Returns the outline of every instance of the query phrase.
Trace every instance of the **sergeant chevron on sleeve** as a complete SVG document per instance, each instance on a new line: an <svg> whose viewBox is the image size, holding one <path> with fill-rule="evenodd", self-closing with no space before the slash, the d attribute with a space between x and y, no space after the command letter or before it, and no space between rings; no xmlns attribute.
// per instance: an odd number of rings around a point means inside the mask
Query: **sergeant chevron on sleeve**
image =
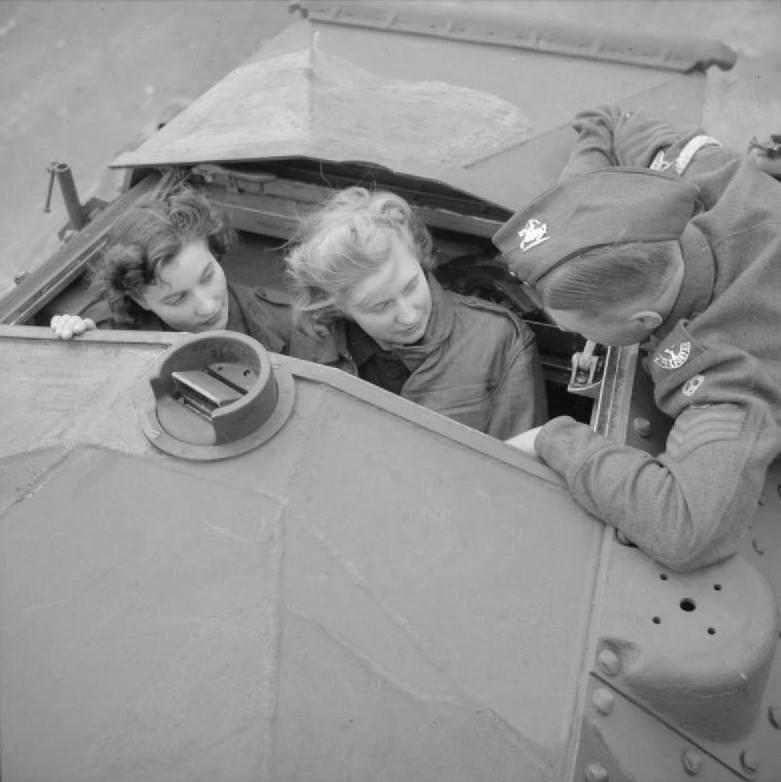
<svg viewBox="0 0 781 782"><path fill-rule="evenodd" d="M695 128L680 132L647 114L606 107L580 113L574 123L579 138L559 184L516 213L492 238L513 271L535 289L554 323L605 345L642 344L649 349L648 362L657 406L675 420L663 453L656 457L628 446L617 445L569 417L559 417L508 442L540 458L563 476L574 497L590 512L619 529L649 555L675 570L692 570L733 554L756 509L768 466L781 451L781 343L778 326L781 303L781 186L747 156L732 152Z"/></svg>

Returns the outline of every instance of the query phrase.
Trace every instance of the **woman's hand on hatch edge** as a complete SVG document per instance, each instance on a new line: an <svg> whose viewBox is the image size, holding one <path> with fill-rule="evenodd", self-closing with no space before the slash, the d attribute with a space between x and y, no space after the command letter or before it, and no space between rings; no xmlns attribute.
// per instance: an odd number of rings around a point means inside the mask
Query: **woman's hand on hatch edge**
<svg viewBox="0 0 781 782"><path fill-rule="evenodd" d="M85 332L96 328L96 325L92 319L88 318L82 318L77 315L62 314L53 316L50 322L50 327L57 339L68 340Z"/></svg>

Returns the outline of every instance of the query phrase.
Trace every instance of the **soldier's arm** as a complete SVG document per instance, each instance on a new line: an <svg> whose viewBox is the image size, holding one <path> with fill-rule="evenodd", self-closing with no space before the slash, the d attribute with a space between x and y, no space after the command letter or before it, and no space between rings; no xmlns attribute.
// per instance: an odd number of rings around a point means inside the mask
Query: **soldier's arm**
<svg viewBox="0 0 781 782"><path fill-rule="evenodd" d="M578 113L573 125L579 137L560 179L610 166L649 167L678 174L700 188L699 201L705 210L712 209L747 157L719 144L717 140L706 135L701 128L694 126L678 129L643 110L624 111L619 107L603 106Z"/></svg>
<svg viewBox="0 0 781 782"><path fill-rule="evenodd" d="M655 559L675 570L685 571L708 565L734 553L742 533L754 515L767 469L778 448L778 427L767 409L750 413L740 407L718 406L713 409L693 410L691 415L677 420L670 435L675 444L657 459L640 450L610 442L586 426L568 418L557 418L545 425L536 438L536 449L543 460L564 477L574 497L595 516L623 531L628 538ZM724 435L698 445L699 431L709 431L715 436L720 426Z"/></svg>
<svg viewBox="0 0 781 782"><path fill-rule="evenodd" d="M781 428L777 419L778 385L774 369L745 351L726 342L708 346L700 343L682 323L664 340L673 346L688 346L681 363L665 364L664 359L670 350L657 351L652 364L657 405L675 421L667 439L665 452L655 458L644 451L609 441L586 426L566 417L554 419L542 427L534 443L539 456L565 479L574 497L590 512L619 529L648 554L673 569L686 570L707 565L734 552L743 531L753 517L769 465L781 449Z"/></svg>
<svg viewBox="0 0 781 782"><path fill-rule="evenodd" d="M614 110L607 107L601 107L596 109L580 112L573 122L573 127L578 135L568 160L560 176L560 181L619 164L613 150L613 138Z"/></svg>
<svg viewBox="0 0 781 782"><path fill-rule="evenodd" d="M561 179L611 166L650 167L659 154L669 150L673 161L677 153L675 150L683 147L687 141L702 131L693 127L679 130L662 120L644 111L625 111L617 106L602 106L580 112L572 123L578 137L568 162L561 175Z"/></svg>

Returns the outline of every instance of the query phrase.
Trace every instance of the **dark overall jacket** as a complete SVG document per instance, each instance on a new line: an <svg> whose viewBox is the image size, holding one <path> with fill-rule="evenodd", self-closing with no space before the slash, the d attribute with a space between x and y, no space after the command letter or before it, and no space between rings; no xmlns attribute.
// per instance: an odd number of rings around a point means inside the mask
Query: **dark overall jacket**
<svg viewBox="0 0 781 782"><path fill-rule="evenodd" d="M552 419L539 433L535 446L542 459L564 477L576 499L595 515L622 530L638 546L672 568L684 570L706 565L734 552L757 507L768 466L781 448L781 186L748 159L719 146L703 146L678 173L700 187L699 207L680 241L685 264L684 280L673 309L651 339L647 361L658 407L675 420L662 455L655 458L635 448L617 445L567 417ZM615 107L584 112L575 119L580 141L565 174L575 174L610 165L667 167L698 131L680 133L643 113L626 113Z"/></svg>
<svg viewBox="0 0 781 782"><path fill-rule="evenodd" d="M392 354L403 363L405 377L395 390L403 397L497 438L505 439L542 423L546 417L546 401L542 374L533 332L511 312L492 303L443 290L433 277L428 277L432 299L432 311L425 335L418 346L394 346ZM291 352L298 357L336 366L360 376L363 356L358 357L352 353L345 321L337 321L328 337L319 342L291 346Z"/></svg>

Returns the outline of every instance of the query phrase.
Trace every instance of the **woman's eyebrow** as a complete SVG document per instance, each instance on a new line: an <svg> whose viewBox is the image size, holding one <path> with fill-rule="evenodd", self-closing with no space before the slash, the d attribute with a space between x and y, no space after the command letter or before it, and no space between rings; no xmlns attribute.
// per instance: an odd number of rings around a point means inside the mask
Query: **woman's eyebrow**
<svg viewBox="0 0 781 782"><path fill-rule="evenodd" d="M394 296L375 299L374 297L378 294L370 294L357 302L355 306L362 308L369 308L388 301L392 300ZM417 280L420 274L420 271L416 271L413 275L406 280L400 287L400 290L404 292Z"/></svg>
<svg viewBox="0 0 781 782"><path fill-rule="evenodd" d="M172 290L161 297L162 302L172 298L174 298L188 292L189 289L185 289L180 291ZM197 278L201 280L211 268L213 262L210 260L205 263ZM171 287L171 283L160 279L159 283Z"/></svg>
<svg viewBox="0 0 781 782"><path fill-rule="evenodd" d="M386 298L376 298L371 295L369 295L360 300L356 305L356 307L362 309L366 309L374 307L380 304L384 303L389 300Z"/></svg>
<svg viewBox="0 0 781 782"><path fill-rule="evenodd" d="M410 286L418 280L421 273L421 271L419 270L414 273L414 275L410 277L404 285L402 290L407 290Z"/></svg>
<svg viewBox="0 0 781 782"><path fill-rule="evenodd" d="M200 280L205 276L207 272L211 270L213 264L213 260L207 260L205 264L200 273L199 278Z"/></svg>
<svg viewBox="0 0 781 782"><path fill-rule="evenodd" d="M161 302L168 302L169 300L174 299L186 293L186 291L173 291L168 293L161 297Z"/></svg>

